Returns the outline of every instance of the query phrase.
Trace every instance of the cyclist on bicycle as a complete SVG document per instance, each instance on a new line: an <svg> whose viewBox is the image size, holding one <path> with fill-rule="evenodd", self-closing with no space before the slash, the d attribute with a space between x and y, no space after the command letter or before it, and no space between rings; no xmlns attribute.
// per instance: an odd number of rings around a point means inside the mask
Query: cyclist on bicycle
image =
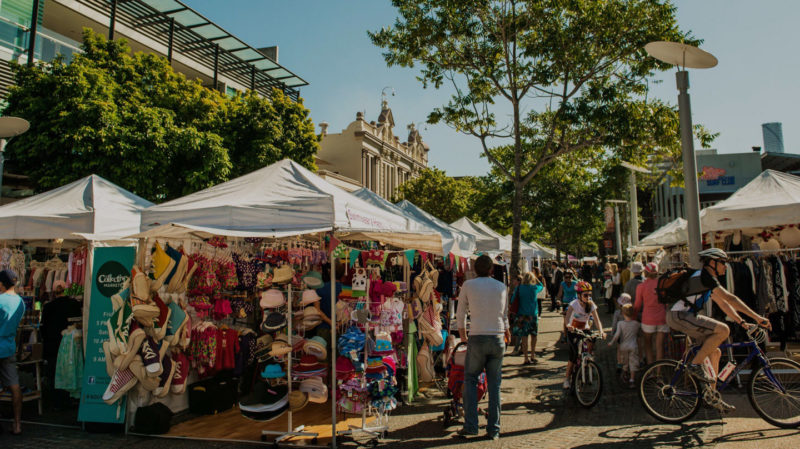
<svg viewBox="0 0 800 449"><path fill-rule="evenodd" d="M666 322L670 328L690 336L696 344L703 345L686 369L694 377L705 384L713 387L714 379L708 378L703 368L703 360L708 356L715 373L718 372L721 352L718 346L727 340L730 333L729 327L723 323L698 313L710 299L733 321L748 330L755 325L744 321L740 313L750 316L761 326L770 330L771 326L769 320L757 314L740 299L721 286L717 276L725 275L727 255L722 249L713 248L698 252L702 263L702 268L692 273L688 279L689 284L686 297L676 302L666 314ZM721 411L731 411L736 408L724 402L718 395L710 405Z"/></svg>
<svg viewBox="0 0 800 449"><path fill-rule="evenodd" d="M592 288L591 284L585 281L581 281L574 287L578 298L569 303L564 316L564 325L568 332L569 354L569 361L567 367L566 376L563 386L564 389L569 389L572 371L578 358L578 345L581 338L573 331L586 329L590 318L600 334L600 338L605 339L605 334L595 304L592 300Z"/></svg>

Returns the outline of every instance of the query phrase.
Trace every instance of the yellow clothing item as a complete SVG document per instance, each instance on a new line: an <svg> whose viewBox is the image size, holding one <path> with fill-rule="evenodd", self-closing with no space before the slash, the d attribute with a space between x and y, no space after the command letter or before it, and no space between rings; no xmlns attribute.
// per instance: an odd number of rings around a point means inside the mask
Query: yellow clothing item
<svg viewBox="0 0 800 449"><path fill-rule="evenodd" d="M152 256L153 276L156 280L162 278L166 271L171 269L174 262L160 245L157 241Z"/></svg>
<svg viewBox="0 0 800 449"><path fill-rule="evenodd" d="M627 268L626 268L620 273L621 275L621 284L623 287L631 280L632 276L632 272Z"/></svg>

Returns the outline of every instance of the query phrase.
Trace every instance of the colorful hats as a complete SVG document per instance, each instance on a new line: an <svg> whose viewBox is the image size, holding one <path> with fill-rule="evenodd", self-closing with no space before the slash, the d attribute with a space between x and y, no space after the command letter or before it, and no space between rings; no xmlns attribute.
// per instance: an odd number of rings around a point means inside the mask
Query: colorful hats
<svg viewBox="0 0 800 449"><path fill-rule="evenodd" d="M316 307L310 306L306 306L303 311L303 319L302 323L305 330L312 329L321 323L322 319L319 312Z"/></svg>
<svg viewBox="0 0 800 449"><path fill-rule="evenodd" d="M282 292L276 289L270 289L262 293L260 303L262 309L272 308L276 308L281 307L286 304L286 300Z"/></svg>
<svg viewBox="0 0 800 449"><path fill-rule="evenodd" d="M266 379L271 379L282 378L286 376L286 373L282 369L281 365L277 364L268 364L264 369L261 374L262 377Z"/></svg>
<svg viewBox="0 0 800 449"><path fill-rule="evenodd" d="M649 262L645 267L645 271L648 273L658 273L659 269L658 265L653 262Z"/></svg>
<svg viewBox="0 0 800 449"><path fill-rule="evenodd" d="M284 341L277 340L273 343L268 355L275 357L282 357L286 355L291 352L292 352L292 348L289 344Z"/></svg>
<svg viewBox="0 0 800 449"><path fill-rule="evenodd" d="M320 273L316 271L312 270L307 273L303 278L303 280L308 287L314 289L321 287L323 284L322 278Z"/></svg>
<svg viewBox="0 0 800 449"><path fill-rule="evenodd" d="M260 413L278 410L284 407L289 401L287 385L270 386L262 382L258 382L253 388L252 392L238 403L241 411L255 413Z"/></svg>
<svg viewBox="0 0 800 449"><path fill-rule="evenodd" d="M350 374L355 373L355 369L351 360L343 356L339 356L336 360L336 370L337 376L342 376Z"/></svg>
<svg viewBox="0 0 800 449"><path fill-rule="evenodd" d="M317 294L316 290L306 289L302 295L302 299L300 303L301 306L306 306L318 301L322 298Z"/></svg>
<svg viewBox="0 0 800 449"><path fill-rule="evenodd" d="M295 367L295 371L300 372L304 372L315 371L326 368L324 367L326 366L322 364L312 355L307 354L302 356L299 364Z"/></svg>
<svg viewBox="0 0 800 449"><path fill-rule="evenodd" d="M306 341L303 348L305 353L311 355L315 356L318 360L325 360L327 357L327 343L321 336L316 336Z"/></svg>

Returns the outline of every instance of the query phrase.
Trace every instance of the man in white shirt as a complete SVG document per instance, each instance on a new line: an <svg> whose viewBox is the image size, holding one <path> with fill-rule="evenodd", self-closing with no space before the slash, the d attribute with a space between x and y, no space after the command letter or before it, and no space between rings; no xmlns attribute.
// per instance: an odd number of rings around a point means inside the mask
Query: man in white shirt
<svg viewBox="0 0 800 449"><path fill-rule="evenodd" d="M461 340L467 343L464 395L465 425L457 434L466 437L478 434L477 395L477 385L480 374L485 370L489 397L489 405L487 427L487 434L491 440L499 440L500 422L500 386L502 378L502 363L506 340L510 339L510 329L508 319L508 307L506 285L492 278L493 262L489 256L483 254L475 261L474 268L477 278L464 282L458 299L457 322ZM466 328L468 314L470 318L469 337Z"/></svg>

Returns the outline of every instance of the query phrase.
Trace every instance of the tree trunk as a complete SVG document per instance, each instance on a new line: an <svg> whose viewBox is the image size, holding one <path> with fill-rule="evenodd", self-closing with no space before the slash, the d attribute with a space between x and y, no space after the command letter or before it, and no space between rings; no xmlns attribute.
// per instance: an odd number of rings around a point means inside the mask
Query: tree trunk
<svg viewBox="0 0 800 449"><path fill-rule="evenodd" d="M512 252L511 267L509 271L511 276L513 277L519 274L520 248L522 209L522 194L523 186L521 182L515 182L515 187L512 205L513 220L512 235Z"/></svg>

